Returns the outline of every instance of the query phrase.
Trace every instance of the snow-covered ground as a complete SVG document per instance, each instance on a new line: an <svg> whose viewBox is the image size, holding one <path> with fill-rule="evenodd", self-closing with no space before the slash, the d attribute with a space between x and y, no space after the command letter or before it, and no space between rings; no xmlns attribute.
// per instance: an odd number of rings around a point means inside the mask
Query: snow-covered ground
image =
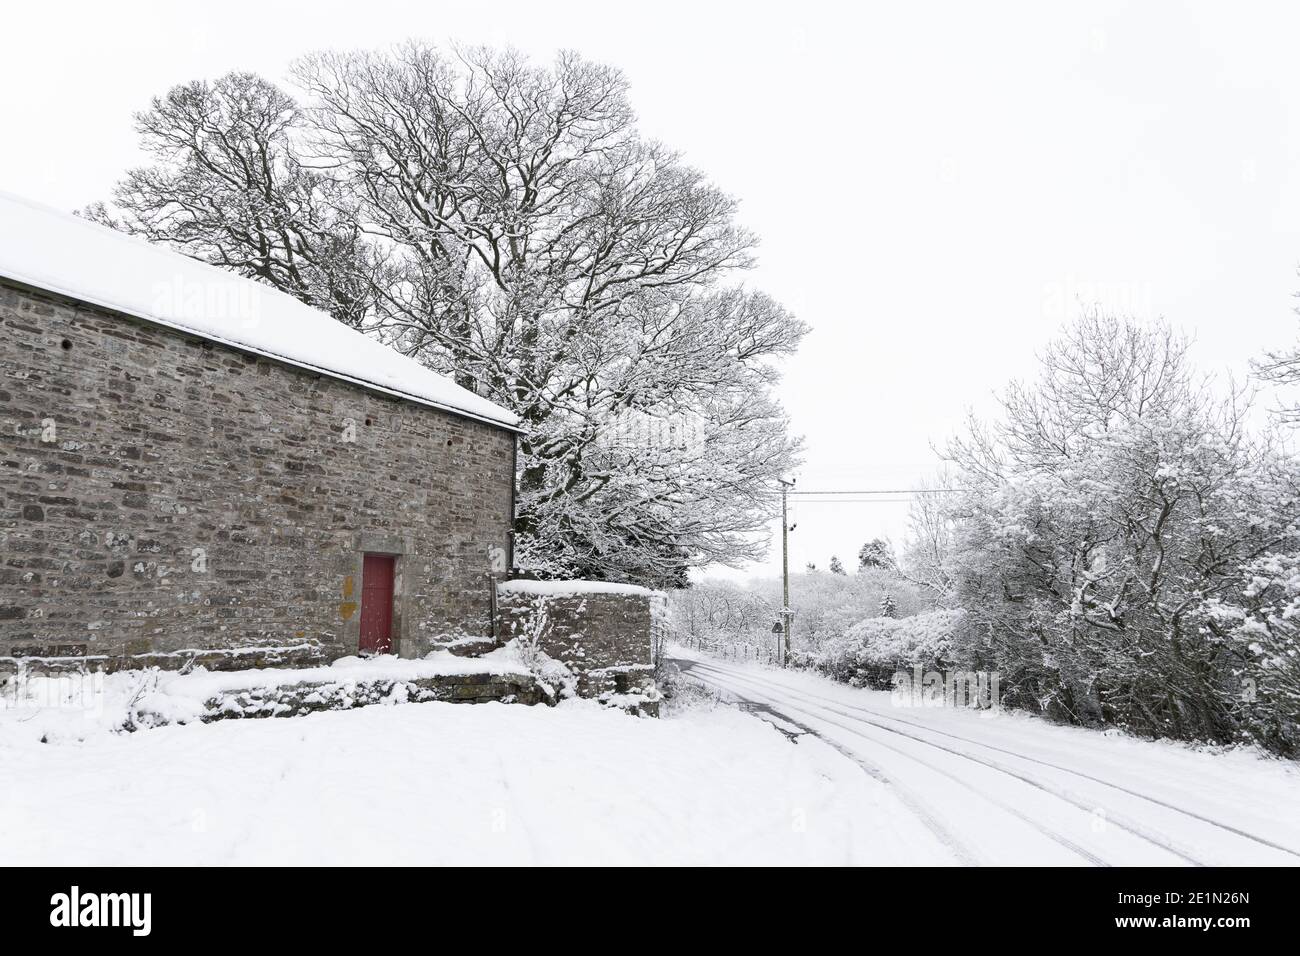
<svg viewBox="0 0 1300 956"><path fill-rule="evenodd" d="M659 720L634 718L585 701L568 701L555 708L508 705L398 704L280 719L236 720L115 734L133 675L114 674L98 690L99 707L78 707L73 693L58 706L0 708L0 864L588 864L1300 863L1300 806L1300 775L1294 765L1241 751L1215 753L1062 727L1013 713L984 718L965 710L895 708L886 693L854 690L814 676L700 659L687 671L748 710L698 703Z"/></svg>
<svg viewBox="0 0 1300 956"><path fill-rule="evenodd" d="M853 689L815 675L718 661L678 650L675 654L688 674L734 700L744 701L823 739L880 779L930 827L930 839L944 846L958 861L976 864L1209 865L1300 865L1300 769L1294 762L1270 759L1242 748L1220 753L1176 743L1139 740L1121 734L1058 726L1026 714L939 707L896 706L888 692Z"/></svg>
<svg viewBox="0 0 1300 956"><path fill-rule="evenodd" d="M128 734L109 733L104 720L63 721L0 711L0 864L569 864L942 862L946 857L890 791L824 744L791 742L771 725L727 707L694 709L662 720L639 719L581 700L554 708L507 705L406 704L296 717L174 726Z"/></svg>

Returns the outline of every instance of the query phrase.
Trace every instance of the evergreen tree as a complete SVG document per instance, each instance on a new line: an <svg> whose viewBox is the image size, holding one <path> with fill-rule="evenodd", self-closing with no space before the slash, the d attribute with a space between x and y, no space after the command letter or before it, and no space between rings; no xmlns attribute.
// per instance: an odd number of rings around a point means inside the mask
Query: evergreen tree
<svg viewBox="0 0 1300 956"><path fill-rule="evenodd" d="M859 571L870 568L885 569L895 568L896 564L891 545L887 539L877 538L863 545L858 554L859 562Z"/></svg>
<svg viewBox="0 0 1300 956"><path fill-rule="evenodd" d="M896 617L897 611L897 605L891 593L886 593L882 598L879 605L880 617L891 618Z"/></svg>

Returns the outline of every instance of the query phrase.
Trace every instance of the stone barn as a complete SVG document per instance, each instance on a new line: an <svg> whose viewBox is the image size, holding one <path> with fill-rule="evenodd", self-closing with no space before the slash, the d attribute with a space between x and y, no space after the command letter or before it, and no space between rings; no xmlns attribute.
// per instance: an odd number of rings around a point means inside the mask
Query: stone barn
<svg viewBox="0 0 1300 956"><path fill-rule="evenodd" d="M198 662L214 669L315 662L366 652L416 657L438 647L471 645L495 637L495 579L510 567L517 421L511 413L289 296L174 252L0 193L0 659L70 659L111 668Z"/></svg>

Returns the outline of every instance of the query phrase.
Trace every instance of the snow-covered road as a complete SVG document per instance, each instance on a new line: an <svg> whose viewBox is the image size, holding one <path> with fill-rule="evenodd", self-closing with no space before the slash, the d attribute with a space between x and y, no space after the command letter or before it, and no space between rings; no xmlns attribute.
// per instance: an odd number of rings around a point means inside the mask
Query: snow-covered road
<svg viewBox="0 0 1300 956"><path fill-rule="evenodd" d="M954 862L972 864L1118 865L1300 865L1300 774L1291 762L1266 760L1247 752L1212 753L1178 745L1059 726L1021 714L963 709L895 706L888 693L855 689L809 674L779 671L677 652L676 663L685 673L789 731L817 736L890 788Z"/></svg>

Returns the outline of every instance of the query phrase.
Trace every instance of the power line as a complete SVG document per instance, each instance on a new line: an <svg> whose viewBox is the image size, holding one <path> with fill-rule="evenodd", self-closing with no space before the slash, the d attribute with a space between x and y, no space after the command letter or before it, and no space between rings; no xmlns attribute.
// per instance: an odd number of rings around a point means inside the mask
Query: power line
<svg viewBox="0 0 1300 956"><path fill-rule="evenodd" d="M801 506L816 505L866 504L895 503L907 503L913 500L907 497L889 498L875 497L877 498L859 498L811 500L806 500L798 502Z"/></svg>
<svg viewBox="0 0 1300 956"><path fill-rule="evenodd" d="M789 491L788 494L792 496L823 496L846 495L878 495L954 493L963 490L959 488L924 488L922 489L901 489L853 490L835 491L829 490L807 491Z"/></svg>

